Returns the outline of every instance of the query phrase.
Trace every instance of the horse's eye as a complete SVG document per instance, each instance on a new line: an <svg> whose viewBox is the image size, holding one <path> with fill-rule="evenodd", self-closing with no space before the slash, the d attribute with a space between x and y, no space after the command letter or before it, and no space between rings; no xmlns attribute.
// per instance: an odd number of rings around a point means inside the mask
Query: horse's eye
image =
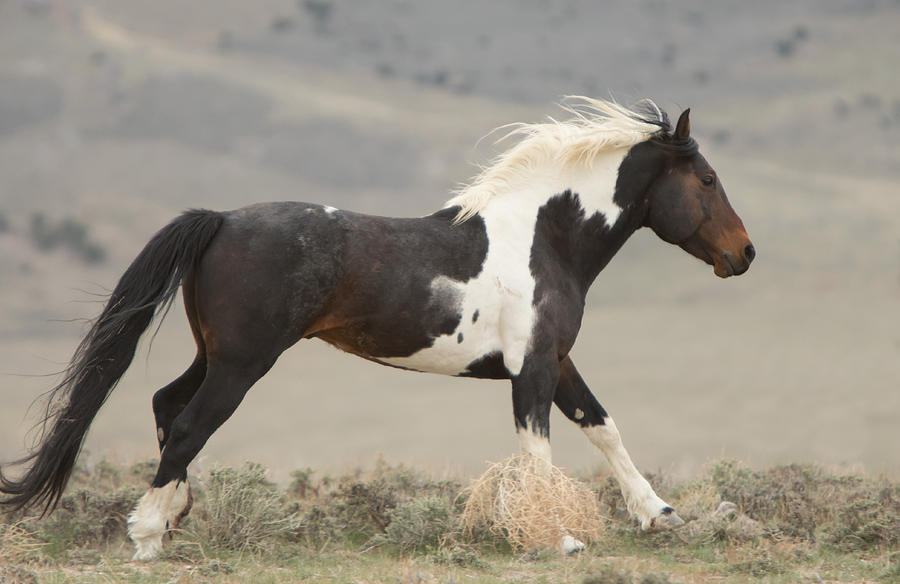
<svg viewBox="0 0 900 584"><path fill-rule="evenodd" d="M706 186L711 186L715 183L715 179L714 175L707 175L702 178L702 184Z"/></svg>

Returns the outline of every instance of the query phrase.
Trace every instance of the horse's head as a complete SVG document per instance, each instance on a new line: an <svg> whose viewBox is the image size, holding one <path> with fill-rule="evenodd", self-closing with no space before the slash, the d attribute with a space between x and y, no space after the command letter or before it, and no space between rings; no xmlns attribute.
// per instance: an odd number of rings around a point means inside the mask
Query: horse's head
<svg viewBox="0 0 900 584"><path fill-rule="evenodd" d="M755 250L741 220L730 205L721 182L712 168L698 150L690 135L689 108L681 114L674 132L657 142L666 152L663 171L650 187L647 197L649 208L645 223L664 241L678 245L687 252L713 266L715 274L723 278L744 273L755 256Z"/></svg>

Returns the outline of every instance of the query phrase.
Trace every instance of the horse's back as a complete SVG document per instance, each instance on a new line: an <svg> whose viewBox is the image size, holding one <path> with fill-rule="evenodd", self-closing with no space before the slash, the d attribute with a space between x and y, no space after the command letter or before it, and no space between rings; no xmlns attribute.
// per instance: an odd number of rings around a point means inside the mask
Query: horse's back
<svg viewBox="0 0 900 584"><path fill-rule="evenodd" d="M316 321L308 333L351 353L387 364L394 358L405 358L433 345L441 337L455 337L465 317L463 284L475 278L482 272L488 244L483 224L479 219L456 225L451 223L456 211L448 210L417 219L376 217L341 212L347 236L340 263L342 276L325 312Z"/></svg>
<svg viewBox="0 0 900 584"><path fill-rule="evenodd" d="M453 334L461 326L463 297L460 285L479 275L488 249L483 223L477 218L456 226L452 222L455 212L449 209L423 218L393 218L361 214L308 203L282 202L257 204L225 213L223 224L199 266L195 280L195 294L201 329L220 339L210 345L219 346L225 338L240 336L239 350L261 343L269 350L280 352L303 337L318 337L346 351L374 360L407 357L434 344L436 338ZM490 317L487 313L480 326L488 325Z"/></svg>

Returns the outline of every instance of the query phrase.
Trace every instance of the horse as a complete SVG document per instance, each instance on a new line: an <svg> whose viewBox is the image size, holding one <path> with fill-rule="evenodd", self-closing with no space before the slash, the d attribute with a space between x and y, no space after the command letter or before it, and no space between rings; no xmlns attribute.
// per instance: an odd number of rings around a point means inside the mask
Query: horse
<svg viewBox="0 0 900 584"><path fill-rule="evenodd" d="M449 375L511 381L514 425L523 451L550 465L549 414L554 403L608 459L630 512L645 529L675 527L684 523L634 466L612 418L592 394L569 355L580 328L588 290L600 272L633 233L644 226L709 265L721 279L746 272L756 252L719 179L690 134L689 108L682 112L673 130L668 115L649 99L627 107L611 101L571 97L566 120L514 125L507 134L519 140L452 197L441 210L421 218L384 218L302 202L260 203L230 211L188 210L160 230L127 268L51 394L43 431L32 451L16 464L28 467L19 479L0 472L0 504L14 508L42 506L44 514L53 510L62 494L92 420L131 363L138 341L155 317L163 319L179 289L198 352L185 372L152 396L160 458L157 473L127 521L137 560L153 559L193 503L186 469L214 432L232 415L249 389L273 366L282 352L302 339L320 339L346 352L390 367Z"/></svg>

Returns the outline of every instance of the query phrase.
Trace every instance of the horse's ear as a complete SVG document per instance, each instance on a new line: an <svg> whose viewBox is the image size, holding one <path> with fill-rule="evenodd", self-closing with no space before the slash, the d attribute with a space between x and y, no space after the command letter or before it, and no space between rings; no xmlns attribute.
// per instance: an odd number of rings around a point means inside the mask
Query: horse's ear
<svg viewBox="0 0 900 584"><path fill-rule="evenodd" d="M690 119L689 121L690 108L683 111L678 120L673 137L676 140L687 140L690 136Z"/></svg>

